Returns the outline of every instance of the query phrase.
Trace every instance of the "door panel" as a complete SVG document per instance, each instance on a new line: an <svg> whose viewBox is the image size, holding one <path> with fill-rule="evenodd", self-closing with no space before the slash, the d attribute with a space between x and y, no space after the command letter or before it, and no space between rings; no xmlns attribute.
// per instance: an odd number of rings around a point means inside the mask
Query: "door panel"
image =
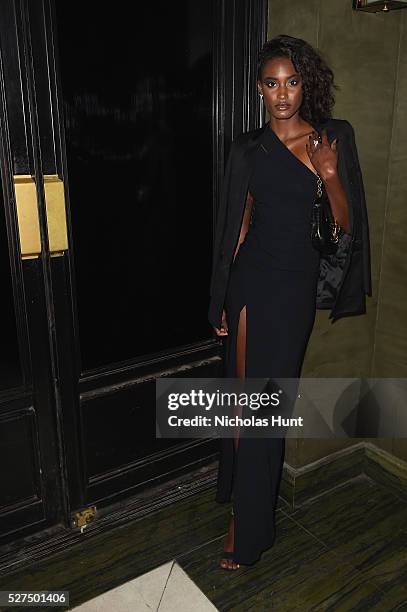
<svg viewBox="0 0 407 612"><path fill-rule="evenodd" d="M12 469L2 469L3 502L6 507L24 503L28 500L41 499L40 462L40 458L35 410L33 406L28 406L27 408L3 413L0 418L2 431L7 431L8 444L1 445L1 466L13 466ZM14 460L12 464L9 463L12 456Z"/></svg>
<svg viewBox="0 0 407 612"><path fill-rule="evenodd" d="M59 117L63 125L63 173L70 216L70 261L75 335L76 367L79 372L79 402L76 421L80 444L78 451L83 486L71 489L73 507L104 503L179 474L217 452L217 441L177 441L155 439L155 386L153 374L196 360L195 376L215 374L219 364L202 362L203 347L213 344L212 333L206 317L212 244L213 204L213 19L213 2L186 0L173 6L163 2L151 6L127 5L126 20L121 13L101 8L95 16L91 6L81 6L80 24L71 5L53 3Z"/></svg>
<svg viewBox="0 0 407 612"><path fill-rule="evenodd" d="M0 183L0 277L2 280L2 297L0 301L1 322L2 322L1 330L0 357L0 392L4 390L22 385L23 381L22 364L21 364L16 322L12 276L12 272L10 260L2 185Z"/></svg>
<svg viewBox="0 0 407 612"><path fill-rule="evenodd" d="M211 254L212 209L212 67L212 3L205 0L185 0L177 3L146 3L142 8L136 3L126 4L126 11L114 11L107 5L95 12L92 3L62 2L55 4L62 101L64 118L75 270L81 371L85 371L150 354L212 338L206 318L208 277Z"/></svg>

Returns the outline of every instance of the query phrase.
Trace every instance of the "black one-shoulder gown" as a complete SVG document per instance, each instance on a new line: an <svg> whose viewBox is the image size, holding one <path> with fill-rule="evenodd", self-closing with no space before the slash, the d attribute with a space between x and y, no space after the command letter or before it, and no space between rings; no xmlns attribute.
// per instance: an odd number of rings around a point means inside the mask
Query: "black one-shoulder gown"
<svg viewBox="0 0 407 612"><path fill-rule="evenodd" d="M238 323L241 309L246 305L246 335L245 374L247 378L298 378L300 374L307 344L315 321L317 284L319 272L319 252L312 247L310 236L311 214L317 188L317 175L292 153L269 127L255 156L249 187L250 194L254 197L251 224L232 265L225 302L228 327L225 348L225 377L236 377L236 354ZM275 536L275 512L284 459L285 438L256 438L240 437L238 449L235 453L232 437L222 439L217 485L216 502L233 501L235 526L234 560L238 563L250 565L257 561L263 551L272 546Z"/></svg>

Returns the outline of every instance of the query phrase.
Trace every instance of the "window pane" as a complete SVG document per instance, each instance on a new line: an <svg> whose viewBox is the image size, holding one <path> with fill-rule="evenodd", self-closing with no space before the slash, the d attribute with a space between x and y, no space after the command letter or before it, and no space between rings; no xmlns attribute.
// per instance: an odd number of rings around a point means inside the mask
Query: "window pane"
<svg viewBox="0 0 407 612"><path fill-rule="evenodd" d="M211 259L212 193L212 3L205 0L189 0L175 3L123 3L111 8L84 2L56 3L62 88L65 121L69 187L73 229L75 269L82 365L86 369L176 347L209 338L212 334L207 319L209 280Z"/></svg>

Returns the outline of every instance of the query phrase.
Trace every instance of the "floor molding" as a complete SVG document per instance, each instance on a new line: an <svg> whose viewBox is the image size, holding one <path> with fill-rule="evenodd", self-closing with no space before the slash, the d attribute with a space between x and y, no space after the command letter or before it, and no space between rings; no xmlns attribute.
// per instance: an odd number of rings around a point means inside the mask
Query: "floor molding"
<svg viewBox="0 0 407 612"><path fill-rule="evenodd" d="M393 491L397 495L407 500L407 462L370 443L365 443L364 471L366 475L376 482L384 485Z"/></svg>
<svg viewBox="0 0 407 612"><path fill-rule="evenodd" d="M332 482L338 487L359 476L365 475L375 482L385 485L400 497L407 498L407 462L393 455L370 442L362 441L356 444L333 453L299 468L293 468L285 463L280 488L280 495L286 504L293 510L332 490Z"/></svg>
<svg viewBox="0 0 407 612"><path fill-rule="evenodd" d="M280 495L292 510L303 505L313 498L331 490L333 481L337 486L362 474L365 462L365 442L360 442L352 446L342 449L299 468L294 468L285 463L280 488Z"/></svg>

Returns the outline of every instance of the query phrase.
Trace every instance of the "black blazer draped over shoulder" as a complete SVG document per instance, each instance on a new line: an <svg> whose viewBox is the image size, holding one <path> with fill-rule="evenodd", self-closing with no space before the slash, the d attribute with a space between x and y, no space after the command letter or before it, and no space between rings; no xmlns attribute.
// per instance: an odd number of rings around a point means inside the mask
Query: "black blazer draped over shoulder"
<svg viewBox="0 0 407 612"><path fill-rule="evenodd" d="M354 129L347 120L330 119L321 124L313 125L319 132L326 127L329 143L337 137L338 173L345 191L349 205L351 232L342 235L337 253L329 256L321 256L316 302L316 309L332 309L329 318L334 322L343 316L362 314L366 312L366 295L372 296L369 231L364 186L355 141ZM261 146L268 124L262 127L242 134L233 141L227 162L215 231L212 274L210 285L209 322L215 327L220 328L222 314L233 256L239 237L246 202L254 152Z"/></svg>

